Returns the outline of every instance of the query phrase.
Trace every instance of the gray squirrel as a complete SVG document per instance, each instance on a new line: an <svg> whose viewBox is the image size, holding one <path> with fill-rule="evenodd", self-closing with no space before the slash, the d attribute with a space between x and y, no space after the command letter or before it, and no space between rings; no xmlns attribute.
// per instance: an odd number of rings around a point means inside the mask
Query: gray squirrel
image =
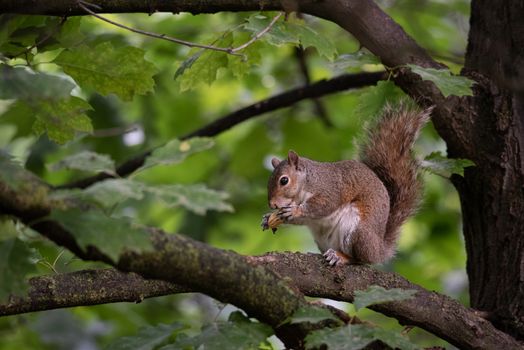
<svg viewBox="0 0 524 350"><path fill-rule="evenodd" d="M394 255L401 225L416 211L421 197L422 185L418 178L418 165L412 156L412 147L422 127L428 122L432 108L421 111L401 105L397 107L386 107L375 126L369 129L367 140L361 147L359 160L346 160L335 162L318 162L301 156L290 150L287 159L283 160L273 158L271 162L274 169L268 181L268 203L279 223L305 225L309 227L320 250L330 265L338 265L348 263L366 263L373 264L385 262ZM262 224L268 229L268 220L271 214L267 214Z"/></svg>

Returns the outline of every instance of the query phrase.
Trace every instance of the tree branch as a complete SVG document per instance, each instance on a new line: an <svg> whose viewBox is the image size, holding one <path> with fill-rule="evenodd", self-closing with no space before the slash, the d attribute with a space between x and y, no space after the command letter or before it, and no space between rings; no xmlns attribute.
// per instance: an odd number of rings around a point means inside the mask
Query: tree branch
<svg viewBox="0 0 524 350"><path fill-rule="evenodd" d="M445 66L435 61L388 15L371 0L330 0L326 1L308 0L287 1L269 0L261 2L234 0L221 0L209 1L204 4L199 0L171 1L156 1L134 0L125 1L111 0L93 0L89 2L100 8L103 13L141 13L169 12L173 13L188 12L193 14L214 13L225 11L269 11L274 10L290 12L294 11L313 15L334 22L349 32L365 47L379 57L386 66L399 68L395 77L395 82L421 105L425 107L436 105L432 118L438 132L452 149L457 149L459 155L462 151L461 134L465 131L449 126L457 123L455 113L460 114L464 101L454 96L444 98L440 91L433 83L424 80L406 68L400 68L407 64L415 64L423 67L444 68ZM36 2L32 0L0 0L0 13L32 14L66 16L86 14L74 0L55 0L51 2ZM135 165L130 163L130 168L134 169ZM127 170L125 166L122 170Z"/></svg>
<svg viewBox="0 0 524 350"><path fill-rule="evenodd" d="M414 289L419 292L410 300L374 305L371 309L397 319L404 325L418 326L448 341L461 349L500 349L519 348L520 344L512 338L498 330L474 311L463 306L455 300L440 294L428 291L417 285L413 284L396 274L376 270L371 267L354 265L335 268L327 266L319 254L281 253L271 253L257 257L244 257L246 264L268 268L283 278L287 279L307 296L352 302L355 290L363 290L372 285L378 285L388 289L395 288ZM125 273L112 269L79 271L73 273L36 277L30 280L31 288L28 296L23 298L12 298L8 304L0 305L0 315L8 315L66 307L107 303L120 301L139 302L144 299L169 294L202 291L162 281L144 279L135 273Z"/></svg>
<svg viewBox="0 0 524 350"><path fill-rule="evenodd" d="M78 306L96 305L117 302L140 302L144 299L171 294L189 292L193 290L166 281L145 279L135 273L126 273L113 269L101 269L97 270L86 270L69 273L35 277L30 279L30 290L26 297L12 296L7 304L0 305L0 316L19 314L31 312Z"/></svg>
<svg viewBox="0 0 524 350"><path fill-rule="evenodd" d="M84 250L78 245L73 234L58 224L46 218L53 209L69 207L74 203L48 199L49 187L22 168L14 168L10 176L25 180L19 185L12 185L0 176L0 213L15 216L22 222L60 246L67 248L81 259L105 262L121 271L134 272L146 278L174 282L206 294L220 301L234 305L244 310L250 317L254 317L274 328L278 337L290 348L302 348L305 335L310 331L320 325L303 324L295 325L282 325L298 308L308 304L303 295L272 271L264 268L258 268L241 256L231 251L224 251L179 235L171 235L153 227L149 229L152 250L140 252L126 250L121 252L118 259L114 261L94 246L89 246ZM83 210L90 210L83 205Z"/></svg>
<svg viewBox="0 0 524 350"><path fill-rule="evenodd" d="M181 141L182 140L198 136L214 136L223 132L240 123L268 112L287 107L305 99L315 98L331 93L373 85L382 80L387 79L387 74L384 72L376 72L374 73L344 74L338 77L327 80L322 80L306 86L290 90L245 107L231 113L208 124L199 129L180 137ZM146 158L151 154L152 149L140 154L118 166L116 173L121 177L125 177L143 165ZM58 187L61 188L85 188L99 181L112 177L111 175L105 173L101 173L96 175L72 182Z"/></svg>
<svg viewBox="0 0 524 350"><path fill-rule="evenodd" d="M297 60L301 74L303 78L305 85L309 85L311 82L309 71L307 64L306 55L306 51L301 47L297 47L295 50L295 56ZM312 98L313 105L317 116L327 128L333 127L333 124L329 118L325 106L319 98Z"/></svg>

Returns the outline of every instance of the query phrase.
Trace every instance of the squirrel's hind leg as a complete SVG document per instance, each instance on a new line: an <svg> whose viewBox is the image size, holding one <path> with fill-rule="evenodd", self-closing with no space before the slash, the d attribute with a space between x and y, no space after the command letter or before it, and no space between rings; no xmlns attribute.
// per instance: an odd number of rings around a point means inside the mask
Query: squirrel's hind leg
<svg viewBox="0 0 524 350"><path fill-rule="evenodd" d="M351 238L352 256L357 263L372 264L382 263L387 257L385 253L384 242L382 238L372 229L361 224L353 233Z"/></svg>

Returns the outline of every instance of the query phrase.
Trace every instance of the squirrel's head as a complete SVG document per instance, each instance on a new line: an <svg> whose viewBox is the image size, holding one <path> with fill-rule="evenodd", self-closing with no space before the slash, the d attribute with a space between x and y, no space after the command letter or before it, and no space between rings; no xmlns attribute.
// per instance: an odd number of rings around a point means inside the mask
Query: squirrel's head
<svg viewBox="0 0 524 350"><path fill-rule="evenodd" d="M299 205L301 196L302 188L305 181L306 174L304 169L304 165L297 153L289 150L287 159L282 161L276 158L271 159L274 170L268 182L268 200L270 208L275 209L292 205Z"/></svg>

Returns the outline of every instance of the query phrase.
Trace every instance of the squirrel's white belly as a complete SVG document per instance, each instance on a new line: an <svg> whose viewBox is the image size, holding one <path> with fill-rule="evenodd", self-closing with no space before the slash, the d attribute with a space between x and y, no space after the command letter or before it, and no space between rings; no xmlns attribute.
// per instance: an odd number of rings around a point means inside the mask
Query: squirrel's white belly
<svg viewBox="0 0 524 350"><path fill-rule="evenodd" d="M307 223L313 234L315 242L316 242L321 252L324 252L330 248L347 253L351 252L351 238L352 234L357 228L360 221L360 215L358 209L355 205L349 203L327 216Z"/></svg>

